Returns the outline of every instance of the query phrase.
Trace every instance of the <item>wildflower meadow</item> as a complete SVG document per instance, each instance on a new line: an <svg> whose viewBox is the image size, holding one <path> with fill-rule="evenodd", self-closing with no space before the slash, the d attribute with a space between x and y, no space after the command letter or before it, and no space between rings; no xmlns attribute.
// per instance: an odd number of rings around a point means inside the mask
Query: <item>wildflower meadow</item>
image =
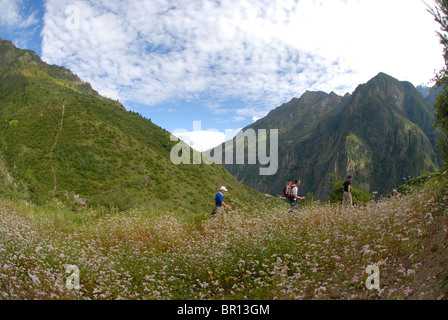
<svg viewBox="0 0 448 320"><path fill-rule="evenodd" d="M3 201L0 205L0 300L38 299L43 300L246 300L422 299L429 293L422 292L416 280L430 254L438 255L433 236L442 235L440 243L447 244L447 212L443 204L448 193L444 186L444 198L429 184L422 190L404 194L396 193L390 197L344 210L337 204L311 204L303 206L297 213L289 213L286 206L261 206L250 211L231 210L225 217L212 218L207 214L198 214L193 220L176 213L154 213L135 210L127 213L100 214L87 210L78 213L55 207L38 207L25 203ZM369 288L370 279L376 281L376 288ZM374 279L369 270L377 270Z"/></svg>

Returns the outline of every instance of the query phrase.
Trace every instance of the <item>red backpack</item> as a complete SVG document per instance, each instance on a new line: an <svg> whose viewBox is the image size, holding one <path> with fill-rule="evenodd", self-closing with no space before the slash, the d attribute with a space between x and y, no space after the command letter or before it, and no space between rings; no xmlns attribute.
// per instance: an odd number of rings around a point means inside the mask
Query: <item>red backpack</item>
<svg viewBox="0 0 448 320"><path fill-rule="evenodd" d="M287 198L291 198L293 194L293 182L291 181L287 181L283 189L283 195Z"/></svg>

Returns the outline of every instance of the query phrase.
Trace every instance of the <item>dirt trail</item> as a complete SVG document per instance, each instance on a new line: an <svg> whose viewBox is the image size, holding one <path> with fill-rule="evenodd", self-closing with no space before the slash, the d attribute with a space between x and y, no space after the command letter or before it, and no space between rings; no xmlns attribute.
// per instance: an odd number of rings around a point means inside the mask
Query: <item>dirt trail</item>
<svg viewBox="0 0 448 320"><path fill-rule="evenodd" d="M65 111L65 106L63 102L62 105L62 113L60 127L56 136L55 142L54 143L51 149L50 154L50 158L52 158L53 152L58 142L58 140L63 128ZM57 191L57 179L55 167L53 162L52 164L52 166L54 185L54 191Z"/></svg>
<svg viewBox="0 0 448 320"><path fill-rule="evenodd" d="M58 142L59 137L61 132L63 128L64 117L65 113L65 106L66 105L62 104L62 115L61 120L60 127L56 136L55 142L54 143L52 147L50 152L50 156L52 156L54 150Z"/></svg>

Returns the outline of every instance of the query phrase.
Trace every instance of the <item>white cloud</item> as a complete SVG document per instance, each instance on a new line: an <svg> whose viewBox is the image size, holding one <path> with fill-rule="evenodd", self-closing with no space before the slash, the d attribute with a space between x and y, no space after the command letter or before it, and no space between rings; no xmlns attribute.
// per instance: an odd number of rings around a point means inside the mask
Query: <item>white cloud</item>
<svg viewBox="0 0 448 320"><path fill-rule="evenodd" d="M443 66L442 52L435 31L438 27L420 0L334 0L328 1L306 0L282 0L274 1L252 0L200 1L136 0L132 1L112 0L47 0L44 21L42 54L47 62L67 66L101 93L112 98L144 104L149 106L175 99L190 101L205 100L206 109L217 114L232 114L234 120L264 116L269 110L308 90L334 91L340 94L352 91L356 85L365 82L382 70L401 80L407 80L419 84L432 78L434 70ZM79 7L79 30L67 29L67 8L70 4ZM248 107L232 110L224 104L231 100L242 100Z"/></svg>
<svg viewBox="0 0 448 320"><path fill-rule="evenodd" d="M182 129L173 130L172 135L177 138L181 140L194 149L198 151L203 152L214 148L225 142L234 138L243 128L231 129L226 129L222 132L216 129L212 129L202 130L202 121L197 121L193 123L193 131L189 131Z"/></svg>
<svg viewBox="0 0 448 320"><path fill-rule="evenodd" d="M1 7L0 16L0 25L9 28L15 27L13 28L21 29L29 27L34 25L38 23L35 12L27 16L21 13L24 8L24 2L20 0L0 0L0 9Z"/></svg>
<svg viewBox="0 0 448 320"><path fill-rule="evenodd" d="M203 152L211 149L225 142L226 138L226 134L221 132L209 131L198 131L196 132L185 132L179 133L173 132L173 136L174 135L194 149L198 151Z"/></svg>

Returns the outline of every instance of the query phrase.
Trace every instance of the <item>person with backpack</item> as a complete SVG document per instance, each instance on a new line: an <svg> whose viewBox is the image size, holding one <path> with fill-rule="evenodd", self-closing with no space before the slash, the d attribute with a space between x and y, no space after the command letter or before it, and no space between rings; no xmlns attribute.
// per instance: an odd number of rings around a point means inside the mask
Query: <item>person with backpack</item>
<svg viewBox="0 0 448 320"><path fill-rule="evenodd" d="M232 210L232 208L225 203L224 200L224 193L228 191L226 188L227 187L222 186L217 194L216 193L215 200L215 207L213 211L212 212L211 216L225 216L225 212L224 207L228 209L228 210Z"/></svg>
<svg viewBox="0 0 448 320"><path fill-rule="evenodd" d="M342 209L344 209L348 207L353 205L352 196L352 189L351 184L353 177L352 175L349 175L347 179L344 183L343 186L344 190L343 195Z"/></svg>
<svg viewBox="0 0 448 320"><path fill-rule="evenodd" d="M307 198L298 196L298 188L301 184L301 181L297 178L294 183L293 185L291 181L287 182L283 190L283 192L285 196L290 203L292 212L293 211L298 211L298 200L304 200Z"/></svg>

